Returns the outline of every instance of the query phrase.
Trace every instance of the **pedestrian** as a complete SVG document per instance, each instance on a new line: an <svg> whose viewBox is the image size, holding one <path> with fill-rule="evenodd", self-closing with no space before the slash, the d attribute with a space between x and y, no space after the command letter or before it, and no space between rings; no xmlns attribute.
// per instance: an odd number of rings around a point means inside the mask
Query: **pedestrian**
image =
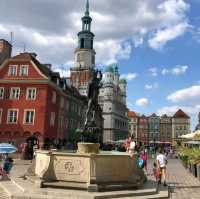
<svg viewBox="0 0 200 199"><path fill-rule="evenodd" d="M155 161L153 164L153 171L152 175L155 177L156 181L156 182L160 182L161 178L161 172L159 168L158 170L157 164Z"/></svg>
<svg viewBox="0 0 200 199"><path fill-rule="evenodd" d="M124 147L125 147L127 152L129 152L130 145L131 141L131 134L129 134L127 139L126 139L124 143Z"/></svg>
<svg viewBox="0 0 200 199"><path fill-rule="evenodd" d="M13 159L12 158L7 156L4 161L3 166L3 172L4 170L6 174L9 174L12 168L13 164Z"/></svg>
<svg viewBox="0 0 200 199"><path fill-rule="evenodd" d="M141 151L140 158L141 159L144 161L144 169L147 174L147 159L148 161L147 149L145 149Z"/></svg>
<svg viewBox="0 0 200 199"><path fill-rule="evenodd" d="M135 148L136 144L134 140L134 136L132 135L130 138L130 143L128 148L127 148L129 153L132 158L134 157L135 152Z"/></svg>
<svg viewBox="0 0 200 199"><path fill-rule="evenodd" d="M166 181L166 172L167 158L164 153L162 149L160 148L159 148L157 157L156 158L157 164L157 168L160 170L161 174L161 178L159 182L160 184L162 179L163 182L163 185L166 186L167 186Z"/></svg>

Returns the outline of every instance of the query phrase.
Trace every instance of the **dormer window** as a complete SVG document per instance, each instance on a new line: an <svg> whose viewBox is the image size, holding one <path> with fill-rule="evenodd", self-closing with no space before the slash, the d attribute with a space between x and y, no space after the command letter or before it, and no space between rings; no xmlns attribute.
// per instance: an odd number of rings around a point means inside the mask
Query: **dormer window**
<svg viewBox="0 0 200 199"><path fill-rule="evenodd" d="M20 68L20 76L28 76L28 66L26 65L21 65Z"/></svg>
<svg viewBox="0 0 200 199"><path fill-rule="evenodd" d="M8 76L17 76L17 65L10 65L9 68L8 72Z"/></svg>

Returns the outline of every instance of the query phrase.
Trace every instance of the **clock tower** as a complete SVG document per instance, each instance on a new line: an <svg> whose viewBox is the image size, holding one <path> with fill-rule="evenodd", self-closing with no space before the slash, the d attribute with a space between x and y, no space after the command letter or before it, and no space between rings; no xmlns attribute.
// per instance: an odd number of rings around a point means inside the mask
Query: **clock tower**
<svg viewBox="0 0 200 199"><path fill-rule="evenodd" d="M89 14L89 0L87 0L86 5L85 15L82 18L82 29L78 34L78 46L75 51L75 66L70 69L71 75L70 80L71 78L71 84L78 89L81 95L87 95L87 87L90 80L92 76L92 73L95 67L95 51L93 48L93 44L94 36L95 36L91 31L91 25L92 19Z"/></svg>

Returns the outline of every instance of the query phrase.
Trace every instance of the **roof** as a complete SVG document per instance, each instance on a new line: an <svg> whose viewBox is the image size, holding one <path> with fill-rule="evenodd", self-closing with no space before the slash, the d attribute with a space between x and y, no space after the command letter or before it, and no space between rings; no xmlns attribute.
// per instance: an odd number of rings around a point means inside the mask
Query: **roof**
<svg viewBox="0 0 200 199"><path fill-rule="evenodd" d="M114 69L112 65L110 65L105 68L105 74L107 72L114 73Z"/></svg>
<svg viewBox="0 0 200 199"><path fill-rule="evenodd" d="M126 84L127 83L126 79L120 79L119 83L122 84Z"/></svg>
<svg viewBox="0 0 200 199"><path fill-rule="evenodd" d="M180 109L174 114L173 118L190 118L187 114Z"/></svg>
<svg viewBox="0 0 200 199"><path fill-rule="evenodd" d="M153 114L148 117L158 117L154 112Z"/></svg>
<svg viewBox="0 0 200 199"><path fill-rule="evenodd" d="M167 114L165 114L160 117L164 118L168 118Z"/></svg>
<svg viewBox="0 0 200 199"><path fill-rule="evenodd" d="M128 117L137 117L136 113L133 111L129 111L128 113Z"/></svg>

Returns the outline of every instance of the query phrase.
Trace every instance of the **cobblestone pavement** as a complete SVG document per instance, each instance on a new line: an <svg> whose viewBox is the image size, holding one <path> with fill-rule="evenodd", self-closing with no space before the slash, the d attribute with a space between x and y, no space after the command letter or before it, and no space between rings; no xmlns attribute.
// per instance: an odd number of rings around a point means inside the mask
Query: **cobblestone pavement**
<svg viewBox="0 0 200 199"><path fill-rule="evenodd" d="M182 165L179 160L175 159L172 159L167 162L169 162L167 166L167 183L170 187L170 198L175 199L200 199L200 181L196 178L191 175ZM149 162L149 167L151 167L152 163L152 161Z"/></svg>
<svg viewBox="0 0 200 199"><path fill-rule="evenodd" d="M9 199L9 195L8 197L7 193L5 193L0 187L0 199Z"/></svg>

